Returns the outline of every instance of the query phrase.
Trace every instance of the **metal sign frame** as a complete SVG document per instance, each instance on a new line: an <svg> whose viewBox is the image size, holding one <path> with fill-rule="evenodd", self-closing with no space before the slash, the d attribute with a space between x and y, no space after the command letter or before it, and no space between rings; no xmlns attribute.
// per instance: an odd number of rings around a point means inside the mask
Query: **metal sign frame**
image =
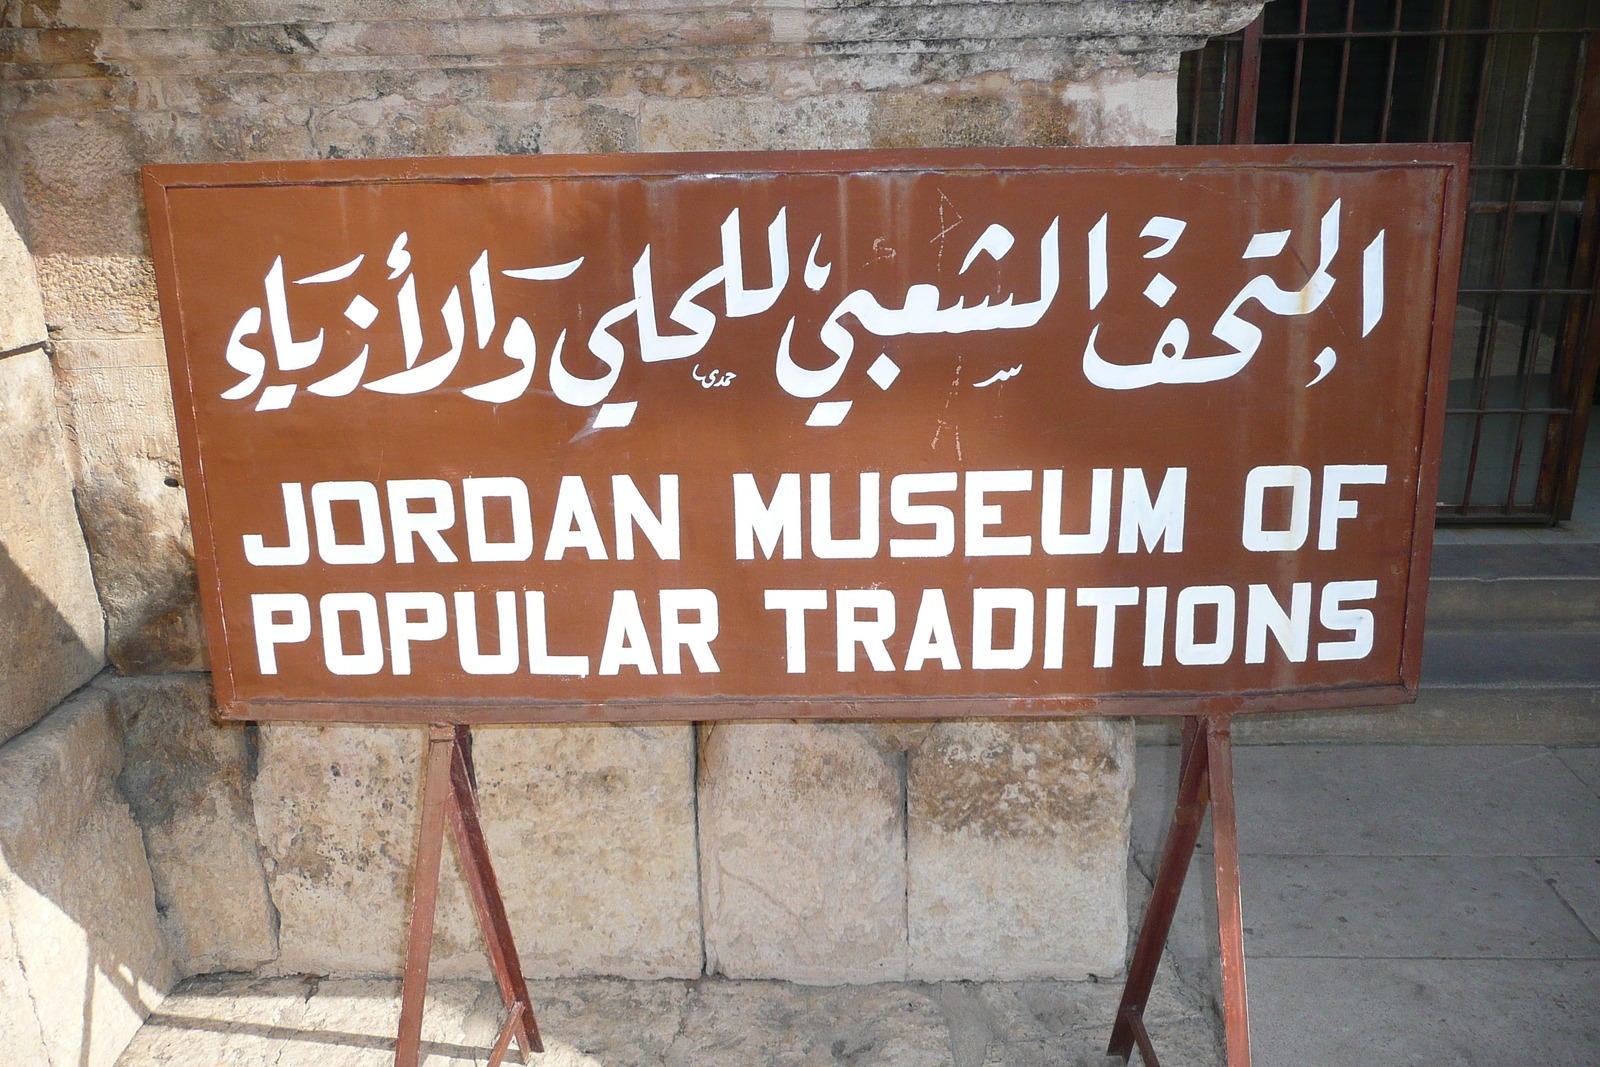
<svg viewBox="0 0 1600 1067"><path fill-rule="evenodd" d="M1413 702L1420 670L1422 628L1451 333L1453 296L1459 264L1465 156L1459 145L1212 148L1035 149L704 154L192 165L146 167L145 187L200 582L221 715L256 720L428 723L442 720L476 724L559 722L840 718L1055 718L1092 715L1184 715L1199 709L1234 714ZM1394 682L1208 692L1050 692L1028 696L963 693L937 697L851 692L849 678L824 697L667 694L659 698L558 699L455 697L447 700L383 697L290 699L240 695L236 678L244 637L229 634L220 602L224 593L206 461L200 450L194 370L203 353L188 351L186 285L176 262L170 197L185 190L277 186L460 185L531 179L662 179L676 176L885 175L1070 172L1137 176L1182 166L1203 174L1207 168L1283 173L1312 168L1332 173L1388 169L1427 170L1440 174L1438 198L1428 208L1439 212L1440 258L1430 305L1434 313L1427 356L1427 408L1413 455L1420 471L1408 520L1413 557L1406 591L1399 676Z"/></svg>

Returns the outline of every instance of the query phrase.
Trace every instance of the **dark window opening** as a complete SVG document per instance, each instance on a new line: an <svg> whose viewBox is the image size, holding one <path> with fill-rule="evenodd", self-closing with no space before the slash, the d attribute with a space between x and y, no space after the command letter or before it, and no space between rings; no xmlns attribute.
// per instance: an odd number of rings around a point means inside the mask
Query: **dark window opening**
<svg viewBox="0 0 1600 1067"><path fill-rule="evenodd" d="M1471 142L1473 159L1439 495L1439 522L1551 522L1570 517L1586 427L1600 365L1600 316L1593 311L1600 223L1600 0L1270 0L1256 24L1183 57L1179 82L1179 143L1276 143Z"/></svg>

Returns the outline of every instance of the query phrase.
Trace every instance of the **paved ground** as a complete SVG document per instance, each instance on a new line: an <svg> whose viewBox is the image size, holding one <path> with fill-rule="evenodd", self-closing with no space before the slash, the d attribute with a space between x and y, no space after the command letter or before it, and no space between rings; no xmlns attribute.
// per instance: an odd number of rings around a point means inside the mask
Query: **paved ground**
<svg viewBox="0 0 1600 1067"><path fill-rule="evenodd" d="M641 982L587 979L536 983L530 987L548 1052L532 1060L543 1067L956 1067L1104 1067L1103 1049L1119 991L1114 985L1065 983L907 984L816 988L777 983L715 980ZM192 981L166 1001L118 1062L120 1067L373 1067L392 1063L397 987L390 982L271 980L214 977ZM427 1066L483 1064L501 1018L498 994L486 983L448 982L434 985L424 1035ZM1210 1016L1174 996L1170 974L1164 977L1150 1014L1173 1064L1206 1067L1216 1062Z"/></svg>
<svg viewBox="0 0 1600 1067"><path fill-rule="evenodd" d="M1236 754L1250 996L1257 1067L1451 1067L1600 1064L1600 748L1434 745L1240 746ZM768 982L577 980L535 983L533 993L550 1052L536 1061L548 1067L763 1067L767 1065L877 1067L1098 1067L1118 991L1114 983L998 983L811 988ZM396 990L392 983L220 977L193 981L167 1000L119 1061L119 1067L362 1067L390 1063ZM1204 843L1180 910L1170 963L1148 1018L1166 1067L1214 1067L1214 915ZM492 987L459 982L436 984L426 1036L427 1064L482 1064L500 1011ZM1174 786L1176 749L1143 746L1133 833L1136 863L1130 891L1137 915Z"/></svg>
<svg viewBox="0 0 1600 1067"><path fill-rule="evenodd" d="M1235 756L1250 1005L1256 1067L1452 1067L1519 1064L1600 1065L1600 748L1431 745L1239 746ZM1176 748L1141 747L1133 848L1146 871L1161 840L1177 767ZM1214 983L1214 899L1204 878L1194 878L1186 891L1172 945L1178 972L1192 983Z"/></svg>

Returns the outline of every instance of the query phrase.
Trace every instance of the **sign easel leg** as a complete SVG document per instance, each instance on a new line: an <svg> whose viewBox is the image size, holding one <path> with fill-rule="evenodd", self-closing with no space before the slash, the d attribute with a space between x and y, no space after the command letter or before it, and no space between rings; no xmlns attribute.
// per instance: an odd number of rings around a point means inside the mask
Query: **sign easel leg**
<svg viewBox="0 0 1600 1067"><path fill-rule="evenodd" d="M530 1053L544 1052L518 955L481 824L469 728L458 725L451 770L452 801L447 810L457 844L463 876L468 885L508 1016L499 1044L503 1051L513 1033L525 1062ZM496 1067L499 1061L491 1056L490 1067Z"/></svg>
<svg viewBox="0 0 1600 1067"><path fill-rule="evenodd" d="M1214 853L1227 1057L1228 1067L1250 1067L1250 1053L1237 836L1234 799L1230 725L1227 716L1219 716L1207 724L1208 774L1211 795Z"/></svg>
<svg viewBox="0 0 1600 1067"><path fill-rule="evenodd" d="M514 1036L525 1059L531 1053L544 1051L481 826L468 727L435 723L430 729L422 810L395 1061L396 1067L417 1067L435 918L445 823L449 822L457 842L462 873L472 895L495 975L509 1014L487 1066L500 1067Z"/></svg>
<svg viewBox="0 0 1600 1067"><path fill-rule="evenodd" d="M1129 970L1108 1049L1108 1055L1128 1059L1136 1045L1147 1067L1159 1066L1143 1017L1208 804L1214 803L1213 828L1228 1067L1250 1067L1250 1050L1245 988L1242 921L1231 756L1231 734L1228 717L1192 715L1185 720L1177 802Z"/></svg>

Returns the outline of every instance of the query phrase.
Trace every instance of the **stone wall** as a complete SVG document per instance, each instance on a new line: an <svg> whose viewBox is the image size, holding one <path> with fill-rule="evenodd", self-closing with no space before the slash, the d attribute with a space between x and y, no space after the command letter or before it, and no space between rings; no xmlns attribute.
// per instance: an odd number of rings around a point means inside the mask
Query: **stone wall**
<svg viewBox="0 0 1600 1067"><path fill-rule="evenodd" d="M150 871L140 834L116 788L122 756L121 737L103 694L81 688L104 666L104 627L65 457L45 317L33 261L6 212L0 209L0 1046L3 1062L29 1067L109 1067L175 978L159 924Z"/></svg>
<svg viewBox="0 0 1600 1067"><path fill-rule="evenodd" d="M6 213L0 209L0 744L22 731L95 674L104 663L104 629L84 541L78 525L58 420L54 379L46 353L46 322L33 262Z"/></svg>
<svg viewBox="0 0 1600 1067"><path fill-rule="evenodd" d="M70 525L69 476L105 622L104 653L81 559L55 631L79 642L29 635L40 713L109 659L123 675L94 691L127 749L115 778L153 867L149 887L174 974L239 967L285 973L394 973L398 967L423 739L418 730L212 727L192 556L137 170L142 163L493 153L1160 143L1173 139L1177 53L1250 20L1259 5L1235 0L1085 0L1034 2L563 0L227 0L8 0L0 4L0 201L16 218L37 269L54 363L1 361L54 379L66 468L55 477L48 529ZM529 975L739 975L818 981L1108 975L1120 969L1132 732L1125 723L893 726L787 724L479 731L486 822ZM482 973L476 933L458 883L446 877L437 961L440 973ZM0 255L0 280L29 264ZM0 688L0 731L13 700Z"/></svg>

